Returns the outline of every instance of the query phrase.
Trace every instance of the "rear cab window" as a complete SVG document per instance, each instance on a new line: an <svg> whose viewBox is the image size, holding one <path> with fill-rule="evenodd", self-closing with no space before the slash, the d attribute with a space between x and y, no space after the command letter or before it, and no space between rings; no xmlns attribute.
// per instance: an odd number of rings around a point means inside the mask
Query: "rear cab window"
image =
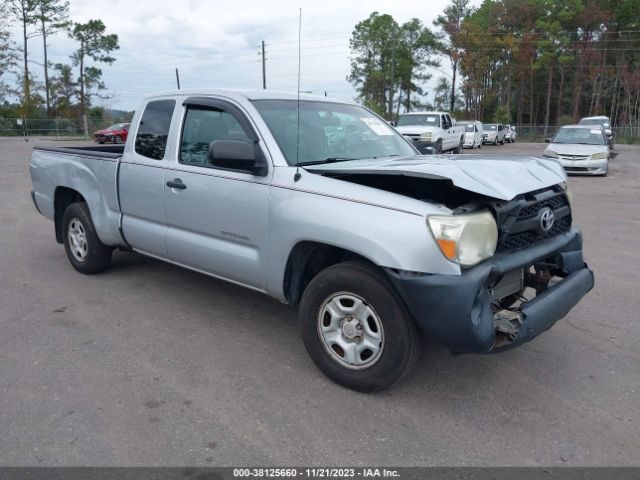
<svg viewBox="0 0 640 480"><path fill-rule="evenodd" d="M171 122L176 104L174 99L152 101L147 104L141 118L135 140L134 149L136 153L150 159L156 160L160 160L164 159Z"/></svg>

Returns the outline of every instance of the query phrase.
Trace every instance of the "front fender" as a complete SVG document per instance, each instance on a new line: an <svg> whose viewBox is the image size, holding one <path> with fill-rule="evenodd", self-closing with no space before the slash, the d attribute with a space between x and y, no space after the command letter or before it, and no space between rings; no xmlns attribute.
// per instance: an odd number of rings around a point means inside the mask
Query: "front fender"
<svg viewBox="0 0 640 480"><path fill-rule="evenodd" d="M299 182L284 183L284 178L276 172L269 199L269 225L267 255L267 290L272 295L284 301L283 282L287 260L291 251L298 243L308 241L338 247L370 260L375 265L392 269L428 273L460 275L460 267L444 258L428 230L425 210L429 206L422 202L375 189L305 172ZM340 189L346 189L341 196Z"/></svg>

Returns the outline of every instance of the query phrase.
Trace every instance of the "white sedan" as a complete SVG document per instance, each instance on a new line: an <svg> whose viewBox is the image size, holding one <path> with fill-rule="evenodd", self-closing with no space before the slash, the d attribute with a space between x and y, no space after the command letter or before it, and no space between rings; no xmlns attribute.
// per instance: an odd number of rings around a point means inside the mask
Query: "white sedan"
<svg viewBox="0 0 640 480"><path fill-rule="evenodd" d="M557 159L568 174L595 175L606 176L608 172L608 163L610 152L603 128L599 127L580 125L569 125L561 127L553 138L546 141L550 143L544 152L544 157Z"/></svg>

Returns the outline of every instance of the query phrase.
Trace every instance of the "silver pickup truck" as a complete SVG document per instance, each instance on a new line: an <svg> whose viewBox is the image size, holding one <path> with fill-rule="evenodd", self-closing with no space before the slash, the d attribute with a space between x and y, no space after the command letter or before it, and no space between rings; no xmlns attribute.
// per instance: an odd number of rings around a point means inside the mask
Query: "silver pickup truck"
<svg viewBox="0 0 640 480"><path fill-rule="evenodd" d="M360 391L380 390L400 381L419 357L421 332L458 354L499 352L530 341L564 316L593 287L593 275L583 261L581 233L573 227L570 199L562 166L553 160L519 157L420 156L414 146L381 118L361 106L322 97L267 92L179 91L146 98L133 118L126 146L75 148L34 148L31 161L32 197L38 211L54 222L56 240L63 244L73 268L88 275L108 268L113 249L135 251L263 292L283 302L298 306L302 339L315 364L333 381Z"/></svg>

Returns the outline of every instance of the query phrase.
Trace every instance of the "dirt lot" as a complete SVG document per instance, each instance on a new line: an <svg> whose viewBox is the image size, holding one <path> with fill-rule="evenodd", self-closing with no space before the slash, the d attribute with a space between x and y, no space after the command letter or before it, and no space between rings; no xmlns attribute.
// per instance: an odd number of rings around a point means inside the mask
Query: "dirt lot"
<svg viewBox="0 0 640 480"><path fill-rule="evenodd" d="M394 391L371 395L358 394L336 386L320 374L306 354L298 333L295 310L262 295L136 254L116 253L112 269L98 276L81 276L71 268L60 245L55 243L52 223L36 213L29 196L28 160L33 143L0 140L0 222L0 465L15 465L603 465L638 465L640 457L640 295L640 147L619 147L608 178L571 178L576 222L584 229L586 258L596 274L596 288L552 330L524 347L494 356L450 356L447 351L425 339L425 351L414 374ZM542 153L544 144L519 144L483 148L480 153Z"/></svg>

